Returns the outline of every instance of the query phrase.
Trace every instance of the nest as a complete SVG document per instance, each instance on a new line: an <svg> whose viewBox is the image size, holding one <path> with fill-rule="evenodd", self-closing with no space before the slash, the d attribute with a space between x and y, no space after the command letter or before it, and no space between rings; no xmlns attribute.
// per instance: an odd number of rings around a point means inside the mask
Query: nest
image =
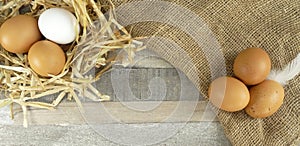
<svg viewBox="0 0 300 146"><path fill-rule="evenodd" d="M105 101L109 101L110 97L106 95L102 95L92 84L99 79L104 72L108 70L117 59L117 55L107 55L111 52L115 52L119 50L126 50L128 59L132 59L134 52L144 48L142 43L137 38L133 38L127 30L121 25L117 21L115 16L113 3L109 2L112 5L103 5L99 2L92 0L35 0L31 1L2 1L0 11L0 21L1 25L7 19L21 13L33 16L37 18L41 13L47 9L54 7L58 7L66 9L74 13L83 30L77 37L76 41L69 45L62 46L66 51L67 60L63 70L59 75L53 76L46 78L37 75L29 66L27 58L27 54L16 54L10 53L0 47L0 73L1 89L5 95L0 101L0 108L9 105L11 106L11 115L13 119L13 104L19 104L22 108L24 116L24 126L28 127L27 116L27 107L33 107L51 110L55 109L64 98L71 100L75 100L79 107L83 107L79 98L80 95L91 99L98 102ZM50 95L57 95L56 99L51 102L41 102L37 99ZM94 75L87 74L88 72L96 68L99 68ZM108 16L104 15L102 9L109 9Z"/></svg>

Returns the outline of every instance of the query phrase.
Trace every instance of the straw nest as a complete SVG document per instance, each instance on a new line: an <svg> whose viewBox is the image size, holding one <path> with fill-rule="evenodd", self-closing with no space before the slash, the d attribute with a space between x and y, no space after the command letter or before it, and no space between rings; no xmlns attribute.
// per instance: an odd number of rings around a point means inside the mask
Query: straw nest
<svg viewBox="0 0 300 146"><path fill-rule="evenodd" d="M121 25L116 21L113 4L109 5L103 5L93 0L28 0L26 1L0 1L0 21L1 25L7 19L11 17L22 13L33 16L37 18L42 12L49 8L56 7L60 7L68 10L74 13L82 28L82 32L78 34L75 42L69 45L61 47L66 48L67 61L61 74L47 78L40 77L32 70L28 64L27 58L27 54L16 54L10 53L0 47L0 73L1 89L4 95L0 101L0 107L11 105L11 115L13 119L13 104L19 104L22 108L24 115L24 127L29 126L26 119L27 107L32 107L53 110L65 98L71 100L75 100L79 107L83 107L78 96L83 96L99 102L111 100L109 96L103 95L91 84L99 79L102 74L109 69L116 60L116 56L110 56L107 54L121 49L128 53L129 60L131 59L135 52L144 48L142 43L138 41L138 38L132 38L129 32ZM58 95L55 100L49 103L39 101L38 99L50 95ZM99 68L95 75L89 75L88 72L95 68ZM103 8L109 9L108 16L103 15Z"/></svg>

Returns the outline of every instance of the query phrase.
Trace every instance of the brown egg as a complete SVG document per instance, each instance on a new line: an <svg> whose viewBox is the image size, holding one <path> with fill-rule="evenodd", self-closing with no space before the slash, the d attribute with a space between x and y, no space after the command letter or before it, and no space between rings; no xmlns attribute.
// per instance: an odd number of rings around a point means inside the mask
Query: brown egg
<svg viewBox="0 0 300 146"><path fill-rule="evenodd" d="M249 92L247 87L240 81L234 78L230 77L222 77L213 81L210 85L208 93L210 102L215 106L223 110L230 112L234 112L239 111L243 109L248 105L250 98Z"/></svg>
<svg viewBox="0 0 300 146"><path fill-rule="evenodd" d="M269 55L263 50L259 48L250 48L243 50L237 57L234 62L233 70L236 77L243 81L246 85L254 85L258 84L262 82L266 79L270 72L271 68L271 61Z"/></svg>
<svg viewBox="0 0 300 146"><path fill-rule="evenodd" d="M63 70L66 60L65 54L64 53L61 47L54 43L46 40L42 41L40 41L33 44L28 53L28 60L31 68L38 74L47 78L48 74L54 75L58 75Z"/></svg>
<svg viewBox="0 0 300 146"><path fill-rule="evenodd" d="M38 28L38 24L36 19L31 16L25 15L18 15L16 16L11 18L5 21L2 25L0 29L0 43L4 49L5 49L10 52L15 53L27 53L32 44L33 44L38 41L42 38L42 36Z"/></svg>
<svg viewBox="0 0 300 146"><path fill-rule="evenodd" d="M284 90L282 86L278 83L275 81L269 80L267 80L255 86L250 89L250 101L248 105L245 109L246 113L252 117L255 118L264 118L270 116L276 112L280 107L283 103L284 95Z"/></svg>

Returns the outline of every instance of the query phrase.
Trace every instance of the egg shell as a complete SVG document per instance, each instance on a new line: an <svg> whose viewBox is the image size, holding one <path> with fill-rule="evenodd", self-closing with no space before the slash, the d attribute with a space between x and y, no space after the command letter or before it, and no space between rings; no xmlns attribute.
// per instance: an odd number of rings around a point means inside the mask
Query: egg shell
<svg viewBox="0 0 300 146"><path fill-rule="evenodd" d="M15 53L27 53L32 44L33 44L38 41L42 38L42 36L38 28L38 24L36 19L31 16L25 15L17 15L5 21L2 25L0 29L0 43L4 49L5 49L10 52Z"/></svg>
<svg viewBox="0 0 300 146"><path fill-rule="evenodd" d="M255 118L263 118L268 117L274 114L280 108L283 103L284 97L284 88L278 82L271 80L265 80L265 81L255 86L250 89L250 101L248 105L245 109L246 113L252 117Z"/></svg>
<svg viewBox="0 0 300 146"><path fill-rule="evenodd" d="M239 111L243 109L248 105L250 98L249 91L247 87L242 82L237 79L230 77L220 77L212 82L210 85L208 93L209 95L209 101L215 106L223 110L230 112L234 112Z"/></svg>
<svg viewBox="0 0 300 146"><path fill-rule="evenodd" d="M247 85L254 85L258 84L262 82L266 79L269 74L271 70L271 61L269 55L263 49L259 48L248 48L239 53L234 62L233 69L235 76L241 80Z"/></svg>
<svg viewBox="0 0 300 146"><path fill-rule="evenodd" d="M54 75L58 75L63 70L66 60L65 54L64 53L61 47L50 41L45 40L37 42L36 42L30 49L28 53L28 60L31 68L38 74L44 77L48 77L49 74Z"/></svg>
<svg viewBox="0 0 300 146"><path fill-rule="evenodd" d="M48 39L56 43L61 44L67 44L73 42L76 38L77 33L79 33L80 29L80 27L75 16L70 12L62 8L52 8L43 12L40 16L38 22L38 26L42 34Z"/></svg>

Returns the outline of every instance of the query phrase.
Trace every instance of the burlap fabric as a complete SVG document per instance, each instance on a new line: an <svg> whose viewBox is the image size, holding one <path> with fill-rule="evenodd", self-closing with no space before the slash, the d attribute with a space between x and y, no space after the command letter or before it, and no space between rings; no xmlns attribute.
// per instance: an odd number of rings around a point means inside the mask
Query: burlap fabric
<svg viewBox="0 0 300 146"><path fill-rule="evenodd" d="M253 0L249 1L241 0L209 0L167 0L170 2L190 10L203 19L215 36L220 45L226 61L227 74L232 76L232 67L234 59L240 51L248 47L260 47L266 50L270 54L272 61L272 67L280 69L296 57L300 50L300 0ZM233 113L219 111L218 117L224 128L226 134L233 145L241 146L244 145L265 145L270 146L293 145L299 144L300 128L300 83L300 76L298 76L285 87L286 94L284 103L278 112L269 118L261 119L254 119L246 115L244 111ZM168 48L162 44L158 43L154 51L158 52L167 60L180 69L198 86L199 90L203 96L207 97L207 90L212 78L208 62L200 46L194 41L192 37L176 27L157 22L141 22L130 26L133 36L159 36L173 40L179 45L188 53L196 67L198 72L191 70L180 57L180 53ZM132 2L136 2L136 0L112 0L116 7ZM133 13L131 17L143 17L143 14L137 15L132 8ZM145 8L145 12L152 10ZM182 16L174 14L179 18ZM154 1L148 0L148 2L156 2Z"/></svg>

